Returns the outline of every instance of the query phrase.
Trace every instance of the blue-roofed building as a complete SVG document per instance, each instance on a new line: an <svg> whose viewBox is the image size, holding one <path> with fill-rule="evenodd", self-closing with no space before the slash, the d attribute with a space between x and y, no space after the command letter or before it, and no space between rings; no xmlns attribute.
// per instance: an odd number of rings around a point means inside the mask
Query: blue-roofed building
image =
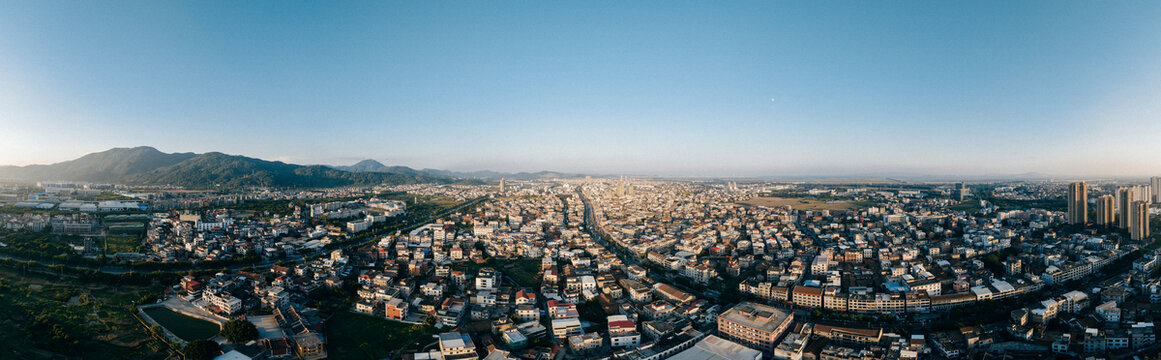
<svg viewBox="0 0 1161 360"><path fill-rule="evenodd" d="M903 283L895 282L888 282L883 284L883 285L887 292L895 293L896 292L909 292L910 288L907 284Z"/></svg>

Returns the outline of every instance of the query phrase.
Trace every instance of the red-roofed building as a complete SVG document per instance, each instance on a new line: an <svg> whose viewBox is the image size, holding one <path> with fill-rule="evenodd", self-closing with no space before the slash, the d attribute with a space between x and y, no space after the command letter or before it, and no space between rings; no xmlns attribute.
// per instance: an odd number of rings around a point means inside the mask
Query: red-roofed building
<svg viewBox="0 0 1161 360"><path fill-rule="evenodd" d="M579 313L575 304L561 302L554 300L549 300L547 303L547 307L550 318L556 319L579 318Z"/></svg>
<svg viewBox="0 0 1161 360"><path fill-rule="evenodd" d="M635 324L629 320L617 321L609 320L608 327L610 332L617 332L618 330L629 329L635 330Z"/></svg>
<svg viewBox="0 0 1161 360"><path fill-rule="evenodd" d="M654 291L663 297L671 300L680 305L689 303L697 299L696 297L667 284L659 283L654 286Z"/></svg>
<svg viewBox="0 0 1161 360"><path fill-rule="evenodd" d="M823 293L821 288L804 286L795 286L792 292L792 299L795 305L796 305L808 308L813 308L822 307L823 303Z"/></svg>
<svg viewBox="0 0 1161 360"><path fill-rule="evenodd" d="M526 292L523 290L519 290L516 294L514 301L516 305L529 304L536 304L536 294L532 292Z"/></svg>
<svg viewBox="0 0 1161 360"><path fill-rule="evenodd" d="M634 347L640 344L641 337L633 321L629 320L627 316L623 315L612 315L607 317L608 325L608 330L610 337L610 343L612 347Z"/></svg>
<svg viewBox="0 0 1161 360"><path fill-rule="evenodd" d="M188 296L200 296L204 288L204 284L196 279L192 276L184 276L181 283L183 289Z"/></svg>

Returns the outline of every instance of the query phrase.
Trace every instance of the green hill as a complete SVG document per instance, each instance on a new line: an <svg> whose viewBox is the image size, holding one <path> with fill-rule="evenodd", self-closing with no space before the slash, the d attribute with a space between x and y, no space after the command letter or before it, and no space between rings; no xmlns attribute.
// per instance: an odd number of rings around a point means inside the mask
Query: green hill
<svg viewBox="0 0 1161 360"><path fill-rule="evenodd" d="M116 148L86 155L77 159L48 165L33 165L21 167L13 166L0 166L0 179L21 180L48 180L100 182L117 182L127 176L141 173L161 167L173 165L197 156L192 153L163 153L152 147L144 146L131 148Z"/></svg>
<svg viewBox="0 0 1161 360"><path fill-rule="evenodd" d="M49 165L13 166L0 167L0 179L31 181L48 180L103 182L136 185L166 185L204 189L233 188L253 186L296 188L331 187L363 185L430 183L452 183L460 180L450 177L426 175L413 172L393 173L388 167L385 172L351 172L318 165L306 166L213 152L202 154L185 153L167 154L150 147L120 148L86 155L77 159Z"/></svg>

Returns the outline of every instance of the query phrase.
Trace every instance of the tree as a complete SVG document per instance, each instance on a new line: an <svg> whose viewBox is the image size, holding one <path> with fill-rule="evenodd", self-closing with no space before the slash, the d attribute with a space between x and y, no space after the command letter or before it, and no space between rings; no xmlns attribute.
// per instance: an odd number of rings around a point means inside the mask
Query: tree
<svg viewBox="0 0 1161 360"><path fill-rule="evenodd" d="M190 342L184 349L185 358L188 360L209 360L221 354L221 352L217 343L209 340L200 339Z"/></svg>
<svg viewBox="0 0 1161 360"><path fill-rule="evenodd" d="M236 344L243 343L258 338L258 332L255 325L247 320L243 319L234 319L225 323L221 334L229 341Z"/></svg>

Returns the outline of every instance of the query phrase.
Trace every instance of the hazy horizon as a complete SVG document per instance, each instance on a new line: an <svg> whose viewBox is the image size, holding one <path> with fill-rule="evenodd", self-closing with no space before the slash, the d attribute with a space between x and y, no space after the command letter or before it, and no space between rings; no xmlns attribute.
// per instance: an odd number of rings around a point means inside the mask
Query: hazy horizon
<svg viewBox="0 0 1161 360"><path fill-rule="evenodd" d="M277 2L0 2L0 91L0 165L50 164L115 147L153 146L164 152L219 152L298 164L350 165L365 158L420 169L706 177L907 176L979 177L1036 173L1052 176L1123 178L1161 175L1161 68L1161 3L1020 2L944 3L668 3L413 3L289 4Z"/></svg>
<svg viewBox="0 0 1161 360"><path fill-rule="evenodd" d="M619 177L662 179L714 179L725 180L732 179L761 181L765 180L786 181L842 180L861 181L882 181L897 180L927 182L998 181L1042 180L1065 181L1085 180L1092 181L1135 181L1146 180L1155 175L1130 175L1120 176L1101 174L1050 174L1034 172L1016 173L962 174L943 174L907 171L894 171L882 169L859 172L824 171L804 172L785 172L777 174L752 175L676 174L631 172L613 173L560 171L555 169L544 169L509 171L499 171L491 169L448 169L417 167L404 164L385 163L376 159L365 158L349 163L289 163L299 165L317 165L337 167L354 165L360 161L369 160L377 161L386 166L406 166L416 170L450 171L460 173L486 172L491 171L511 174L522 173L554 172L572 175L587 175L605 177ZM137 147L149 147L167 153L191 153L187 151L166 151L150 145L116 147L112 149L125 149ZM49 163L20 165L0 164L0 166L34 166L52 165ZM287 162L282 160L258 158L262 160ZM226 154L239 156L254 157L244 154Z"/></svg>

